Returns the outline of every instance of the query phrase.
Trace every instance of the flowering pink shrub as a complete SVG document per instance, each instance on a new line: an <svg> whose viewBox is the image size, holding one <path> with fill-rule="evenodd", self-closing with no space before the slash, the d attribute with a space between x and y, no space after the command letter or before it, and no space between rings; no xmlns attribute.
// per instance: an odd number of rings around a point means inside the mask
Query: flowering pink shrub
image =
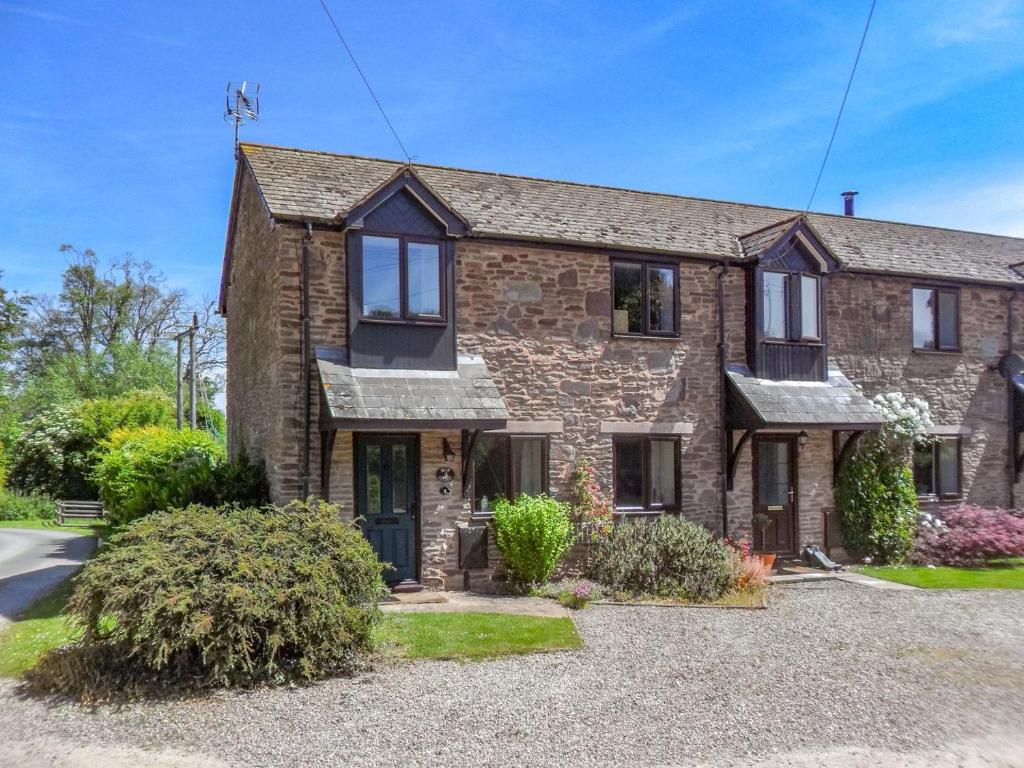
<svg viewBox="0 0 1024 768"><path fill-rule="evenodd" d="M601 487L595 469L584 459L578 459L570 478L569 510L575 523L589 529L588 535L598 539L606 537L613 527L613 505L611 500Z"/></svg>
<svg viewBox="0 0 1024 768"><path fill-rule="evenodd" d="M920 526L909 558L912 563L926 565L973 566L983 565L990 560L1019 557L1024 557L1024 518L1006 510L996 508L987 509L967 503L941 512L938 516L944 521L945 526Z"/></svg>

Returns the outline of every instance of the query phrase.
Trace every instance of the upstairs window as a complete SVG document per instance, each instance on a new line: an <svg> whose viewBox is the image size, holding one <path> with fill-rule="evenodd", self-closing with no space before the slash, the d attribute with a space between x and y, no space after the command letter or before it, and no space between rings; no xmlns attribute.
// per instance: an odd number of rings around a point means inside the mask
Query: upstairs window
<svg viewBox="0 0 1024 768"><path fill-rule="evenodd" d="M961 444L959 438L945 438L932 443L915 447L913 461L913 471L916 493L921 497L959 498L961 494Z"/></svg>
<svg viewBox="0 0 1024 768"><path fill-rule="evenodd" d="M612 329L614 335L659 336L673 336L678 334L678 271L675 265L654 262L632 261L612 261Z"/></svg>
<svg viewBox="0 0 1024 768"><path fill-rule="evenodd" d="M536 495L547 492L547 437L498 434L481 434L477 438L469 466L469 481L471 488L472 510L479 515L488 515L492 513L496 501L502 498L513 499L521 494Z"/></svg>
<svg viewBox="0 0 1024 768"><path fill-rule="evenodd" d="M820 282L818 277L812 275L765 271L762 275L761 304L763 334L766 339L783 341L820 340Z"/></svg>
<svg viewBox="0 0 1024 768"><path fill-rule="evenodd" d="M614 441L614 501L616 509L627 512L631 510L642 511L675 510L679 508L679 440L675 438L635 437L617 437Z"/></svg>
<svg viewBox="0 0 1024 768"><path fill-rule="evenodd" d="M439 243L402 237L363 235L362 240L362 275L363 319L375 320L416 321L439 321L443 319L441 250Z"/></svg>
<svg viewBox="0 0 1024 768"><path fill-rule="evenodd" d="M914 349L949 351L957 351L959 347L959 291L952 289L928 288L916 287L912 289L913 335L913 345Z"/></svg>

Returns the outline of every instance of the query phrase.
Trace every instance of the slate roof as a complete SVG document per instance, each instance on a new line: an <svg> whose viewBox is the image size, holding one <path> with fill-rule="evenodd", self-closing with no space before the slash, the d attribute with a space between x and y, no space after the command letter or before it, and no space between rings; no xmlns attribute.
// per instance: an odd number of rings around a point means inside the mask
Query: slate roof
<svg viewBox="0 0 1024 768"><path fill-rule="evenodd" d="M755 259L766 251L791 227L795 224L799 217L791 217L747 234L742 235L738 238L742 255L749 259Z"/></svg>
<svg viewBox="0 0 1024 768"><path fill-rule="evenodd" d="M828 382L774 381L755 378L745 365L727 365L729 419L731 428L742 429L785 428L821 429L825 428L874 429L882 424L882 414L837 368L828 368Z"/></svg>
<svg viewBox="0 0 1024 768"><path fill-rule="evenodd" d="M800 211L428 165L413 164L416 174L471 226L471 236L577 243L618 249L742 259L739 237L798 216ZM847 269L1005 284L1024 285L1024 279L1009 267L1024 260L1024 239L812 212L806 219ZM241 149L273 217L333 223L383 184L405 164L395 161L243 143Z"/></svg>
<svg viewBox="0 0 1024 768"><path fill-rule="evenodd" d="M348 366L346 352L339 348L317 347L316 354L323 395L329 410L325 420L327 428L389 427L426 429L454 424L465 428L498 429L506 427L508 411L483 359L477 356L458 355L456 371L380 369L361 369Z"/></svg>

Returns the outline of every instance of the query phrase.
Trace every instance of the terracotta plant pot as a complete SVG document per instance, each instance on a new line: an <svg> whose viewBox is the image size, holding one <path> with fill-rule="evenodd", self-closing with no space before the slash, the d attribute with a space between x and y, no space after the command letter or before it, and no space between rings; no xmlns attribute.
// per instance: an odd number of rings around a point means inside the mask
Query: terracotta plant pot
<svg viewBox="0 0 1024 768"><path fill-rule="evenodd" d="M777 556L775 554L767 553L755 553L754 556L761 560L769 569L773 569L775 561Z"/></svg>

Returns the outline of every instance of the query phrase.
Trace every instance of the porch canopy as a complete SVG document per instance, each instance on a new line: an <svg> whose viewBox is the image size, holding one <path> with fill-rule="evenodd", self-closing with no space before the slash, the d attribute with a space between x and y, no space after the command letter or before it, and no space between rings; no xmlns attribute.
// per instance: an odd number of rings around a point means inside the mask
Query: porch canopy
<svg viewBox="0 0 1024 768"><path fill-rule="evenodd" d="M456 371L350 368L346 349L335 347L317 347L316 353L322 396L320 430L327 432L337 430L394 430L455 429L486 430L506 428L508 411L483 359L478 356L458 355Z"/></svg>
<svg viewBox="0 0 1024 768"><path fill-rule="evenodd" d="M745 365L727 365L726 375L728 383L727 404L727 427L732 430L797 429L861 431L878 429L882 423L882 413L836 368L828 368L828 381L776 381L756 378Z"/></svg>

